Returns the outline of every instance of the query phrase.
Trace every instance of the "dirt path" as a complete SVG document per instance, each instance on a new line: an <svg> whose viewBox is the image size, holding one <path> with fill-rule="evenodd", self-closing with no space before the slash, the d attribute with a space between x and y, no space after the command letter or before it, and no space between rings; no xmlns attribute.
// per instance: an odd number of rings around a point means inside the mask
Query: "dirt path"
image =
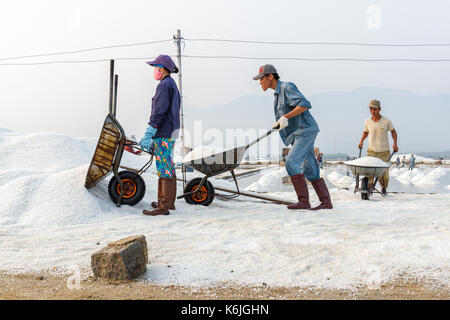
<svg viewBox="0 0 450 320"><path fill-rule="evenodd" d="M68 277L45 274L26 274L16 275L0 274L0 299L42 299L47 300L58 299L63 300L108 299L153 299L164 300L203 299L207 300L220 299L228 300L243 299L281 299L285 300L298 299L306 299L310 300L323 299L398 299L402 300L415 299L429 299L450 300L450 293L448 288L439 287L428 283L420 283L416 281L408 281L400 280L383 285L378 288L361 288L353 291L349 290L338 290L340 291L308 288L294 288L259 286L242 286L226 284L213 287L203 287L165 286L150 284L143 281L132 281L128 282L120 281L95 280L91 277L81 281L78 290L75 284L68 282Z"/></svg>

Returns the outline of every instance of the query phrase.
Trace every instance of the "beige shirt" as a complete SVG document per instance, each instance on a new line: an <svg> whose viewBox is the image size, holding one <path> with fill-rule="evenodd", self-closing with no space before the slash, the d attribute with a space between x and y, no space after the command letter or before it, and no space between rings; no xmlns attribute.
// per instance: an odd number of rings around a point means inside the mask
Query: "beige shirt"
<svg viewBox="0 0 450 320"><path fill-rule="evenodd" d="M368 132L369 144L367 148L375 152L380 152L389 151L390 149L389 145L388 132L394 129L392 122L387 118L382 115L378 122L373 121L371 118L366 119L364 125L364 132Z"/></svg>

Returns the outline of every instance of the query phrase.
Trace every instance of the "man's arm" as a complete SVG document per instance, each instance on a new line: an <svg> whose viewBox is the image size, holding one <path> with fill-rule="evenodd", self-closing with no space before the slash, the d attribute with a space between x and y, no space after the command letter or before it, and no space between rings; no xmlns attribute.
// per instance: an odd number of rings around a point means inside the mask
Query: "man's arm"
<svg viewBox="0 0 450 320"><path fill-rule="evenodd" d="M398 152L397 139L397 133L395 129L392 129L391 132L394 143L393 144L393 150L396 152Z"/></svg>
<svg viewBox="0 0 450 320"><path fill-rule="evenodd" d="M288 126L288 119L289 119L298 115L302 113L309 108L302 107L300 106L296 106L293 110L286 114L281 117L280 118L274 125L272 128L274 129L276 128L280 130Z"/></svg>
<svg viewBox="0 0 450 320"><path fill-rule="evenodd" d="M305 111L309 109L301 106L296 106L293 110L283 116L286 117L288 119L292 118L304 112Z"/></svg>
<svg viewBox="0 0 450 320"><path fill-rule="evenodd" d="M362 149L363 147L363 143L366 138L367 138L368 134L368 132L364 131L363 132L359 145L359 149Z"/></svg>

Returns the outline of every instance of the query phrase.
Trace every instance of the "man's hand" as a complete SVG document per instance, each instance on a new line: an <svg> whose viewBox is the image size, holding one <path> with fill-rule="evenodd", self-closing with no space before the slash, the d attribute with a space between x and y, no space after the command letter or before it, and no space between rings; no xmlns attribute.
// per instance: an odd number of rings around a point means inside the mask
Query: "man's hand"
<svg viewBox="0 0 450 320"><path fill-rule="evenodd" d="M281 130L288 126L288 118L287 118L284 116L282 116L273 126L272 128L275 129L279 126L279 128L277 129Z"/></svg>
<svg viewBox="0 0 450 320"><path fill-rule="evenodd" d="M368 132L363 131L363 133L361 137L359 145L358 144L359 149L362 149L363 148L363 144L364 140L368 137Z"/></svg>
<svg viewBox="0 0 450 320"><path fill-rule="evenodd" d="M396 143L394 143L393 146L393 150L396 152L398 152L398 147Z"/></svg>
<svg viewBox="0 0 450 320"><path fill-rule="evenodd" d="M393 140L393 150L396 152L398 152L397 139L397 133L395 129L391 130L391 132Z"/></svg>

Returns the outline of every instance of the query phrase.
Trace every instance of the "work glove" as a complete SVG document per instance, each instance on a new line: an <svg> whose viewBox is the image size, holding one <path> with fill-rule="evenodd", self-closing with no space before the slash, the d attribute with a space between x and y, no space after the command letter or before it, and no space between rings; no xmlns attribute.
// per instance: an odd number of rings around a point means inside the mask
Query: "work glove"
<svg viewBox="0 0 450 320"><path fill-rule="evenodd" d="M272 128L281 130L288 126L288 118L287 118L284 116L282 116L273 126Z"/></svg>
<svg viewBox="0 0 450 320"><path fill-rule="evenodd" d="M156 133L157 129L149 125L146 130L143 137L140 141L139 144L142 149L147 151L147 153L150 149L152 144L152 139Z"/></svg>

